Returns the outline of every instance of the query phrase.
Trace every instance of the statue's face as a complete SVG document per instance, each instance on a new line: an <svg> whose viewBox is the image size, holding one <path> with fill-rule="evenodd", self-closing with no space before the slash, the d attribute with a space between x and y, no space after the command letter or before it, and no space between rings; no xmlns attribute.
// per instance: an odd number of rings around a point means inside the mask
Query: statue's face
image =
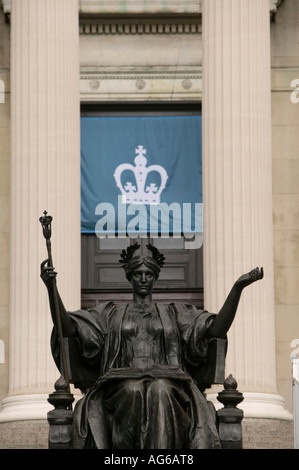
<svg viewBox="0 0 299 470"><path fill-rule="evenodd" d="M152 292L155 281L155 276L153 271L149 268L143 264L135 269L132 274L131 281L133 289L133 292L141 296L145 296L151 294Z"/></svg>

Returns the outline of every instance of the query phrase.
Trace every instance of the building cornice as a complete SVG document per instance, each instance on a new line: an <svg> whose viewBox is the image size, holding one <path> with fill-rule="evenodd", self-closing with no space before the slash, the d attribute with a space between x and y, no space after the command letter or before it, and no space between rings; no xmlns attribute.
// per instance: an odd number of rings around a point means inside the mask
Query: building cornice
<svg viewBox="0 0 299 470"><path fill-rule="evenodd" d="M125 2L122 0L79 0L79 14L82 16L89 15L93 16L98 15L161 15L170 15L174 16L202 14L202 8L203 0L152 0L145 4L144 0L126 0ZM274 19L278 8L284 0L269 0L269 6L270 16L272 20ZM3 10L4 14L9 17L11 12L11 0L0 0L0 6Z"/></svg>

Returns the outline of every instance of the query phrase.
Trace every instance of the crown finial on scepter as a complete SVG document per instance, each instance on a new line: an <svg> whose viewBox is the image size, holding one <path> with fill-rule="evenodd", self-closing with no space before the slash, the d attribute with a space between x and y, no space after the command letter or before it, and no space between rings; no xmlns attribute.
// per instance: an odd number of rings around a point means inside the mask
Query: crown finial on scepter
<svg viewBox="0 0 299 470"><path fill-rule="evenodd" d="M49 215L48 214L46 210L43 212L43 216L39 218L39 220L42 226L44 238L45 237L48 241L51 237L51 227L52 217Z"/></svg>
<svg viewBox="0 0 299 470"><path fill-rule="evenodd" d="M51 231L51 227L52 217L48 214L46 210L43 212L43 216L39 218L40 224L41 222L44 238L46 239L46 243L48 254L49 261L48 264L49 266L53 266L52 255L51 242L50 240L52 232Z"/></svg>

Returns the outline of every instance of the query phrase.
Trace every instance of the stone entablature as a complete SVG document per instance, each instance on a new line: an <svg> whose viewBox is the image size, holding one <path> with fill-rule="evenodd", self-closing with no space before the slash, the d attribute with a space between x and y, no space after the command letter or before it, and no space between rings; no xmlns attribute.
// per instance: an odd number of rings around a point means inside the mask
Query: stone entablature
<svg viewBox="0 0 299 470"><path fill-rule="evenodd" d="M125 1L119 0L80 0L80 13L85 14L144 14L194 14L198 14L202 12L202 0L150 0L146 1L142 0L129 0Z"/></svg>
<svg viewBox="0 0 299 470"><path fill-rule="evenodd" d="M156 101L200 101L202 97L202 84L201 49L202 28L200 15L196 14L192 16L184 15L177 17L165 15L161 16L145 16L141 17L131 16L88 16L80 19L80 96L81 102L95 102L128 101L133 102ZM115 50L123 51L116 55Z"/></svg>
<svg viewBox="0 0 299 470"><path fill-rule="evenodd" d="M146 1L142 0L129 0L125 1L121 0L79 0L79 12L84 15L89 14L176 14L180 15L185 14L200 14L202 11L202 4L203 0L150 0ZM11 0L0 0L0 4L3 8L5 14L11 14Z"/></svg>
<svg viewBox="0 0 299 470"><path fill-rule="evenodd" d="M176 14L180 15L185 14L201 14L203 0L149 0L145 2L142 0L129 0L125 1L121 0L80 0L79 5L79 11L81 15L92 14ZM269 5L271 17L274 19L277 9L284 0L269 0ZM0 0L0 4L3 8L4 13L9 15L11 12L11 0Z"/></svg>
<svg viewBox="0 0 299 470"><path fill-rule="evenodd" d="M103 68L99 67L81 67L80 80L80 96L82 102L129 101L133 102L163 100L172 101L201 100L202 96L202 67L179 67L175 66L171 67L157 67L148 68L144 67L127 67L119 68L107 67Z"/></svg>

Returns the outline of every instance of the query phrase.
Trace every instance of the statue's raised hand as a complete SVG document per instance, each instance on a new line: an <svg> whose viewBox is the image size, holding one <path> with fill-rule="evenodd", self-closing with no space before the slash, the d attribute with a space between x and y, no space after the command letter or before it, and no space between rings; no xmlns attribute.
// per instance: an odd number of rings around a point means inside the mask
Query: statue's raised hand
<svg viewBox="0 0 299 470"><path fill-rule="evenodd" d="M52 287L53 287L53 281L54 283L57 275L57 274L54 270L54 268L53 267L48 265L49 259L45 259L41 264L41 270L40 275L43 281L48 289Z"/></svg>
<svg viewBox="0 0 299 470"><path fill-rule="evenodd" d="M238 280L235 282L235 286L241 289L263 278L264 274L262 266L261 269L257 267L249 272L240 276Z"/></svg>

